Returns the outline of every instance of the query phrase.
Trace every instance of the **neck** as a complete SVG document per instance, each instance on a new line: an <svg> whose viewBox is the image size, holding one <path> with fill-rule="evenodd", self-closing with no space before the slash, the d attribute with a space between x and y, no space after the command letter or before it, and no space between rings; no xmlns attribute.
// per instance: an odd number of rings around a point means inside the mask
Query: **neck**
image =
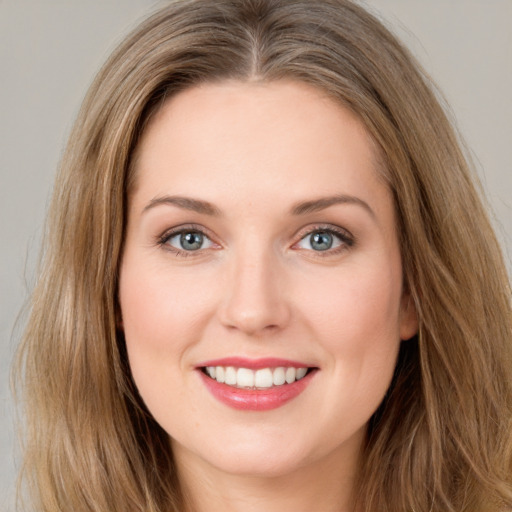
<svg viewBox="0 0 512 512"><path fill-rule="evenodd" d="M355 512L352 504L355 479L357 468L358 453L332 453L320 459L311 462L284 474L274 475L261 475L233 474L222 471L207 463L199 457L188 452L184 453L183 449L173 444L173 448L181 486L185 501L185 512L203 512L215 510L226 512L281 512L286 509L296 512L309 512L313 510L322 510L322 512Z"/></svg>

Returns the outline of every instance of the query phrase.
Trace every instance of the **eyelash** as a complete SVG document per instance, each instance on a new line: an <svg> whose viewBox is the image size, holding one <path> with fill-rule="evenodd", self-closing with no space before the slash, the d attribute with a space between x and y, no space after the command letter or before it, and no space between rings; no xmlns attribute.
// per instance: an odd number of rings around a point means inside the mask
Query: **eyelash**
<svg viewBox="0 0 512 512"><path fill-rule="evenodd" d="M292 249L308 237L316 233L323 233L332 235L339 240L340 245L332 249L330 248L323 251L319 251L303 249L312 253L316 257L326 257L336 255L354 246L356 241L353 235L345 229L330 225L316 225L308 228L299 234L299 240L292 245ZM188 250L182 250L170 245L169 242L173 237L187 233L198 233L215 245L215 243L202 226L192 224L173 228L165 232L159 236L157 241L158 245L180 257L189 257L197 255L196 253L200 253L206 249Z"/></svg>
<svg viewBox="0 0 512 512"><path fill-rule="evenodd" d="M182 250L170 245L168 242L174 237L187 233L197 233L201 235L206 239L211 241L211 238L203 227L198 225L191 224L173 228L165 232L158 237L158 244L164 249L173 253L179 257L189 257L194 256L201 252L201 248L195 251L190 251Z"/></svg>
<svg viewBox="0 0 512 512"><path fill-rule="evenodd" d="M347 230L337 226L321 224L306 228L303 232L299 233L299 240L294 243L292 247L296 246L301 242L316 233L323 233L332 235L339 240L340 244L339 246L322 251L318 251L306 249L309 252L315 257L324 258L337 255L349 249L355 245L356 241L355 237Z"/></svg>

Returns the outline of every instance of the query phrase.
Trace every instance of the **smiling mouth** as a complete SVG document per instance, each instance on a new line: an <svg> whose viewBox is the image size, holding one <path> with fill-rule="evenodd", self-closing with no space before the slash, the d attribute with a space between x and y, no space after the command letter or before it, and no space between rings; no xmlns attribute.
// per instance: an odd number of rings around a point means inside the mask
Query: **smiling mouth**
<svg viewBox="0 0 512 512"><path fill-rule="evenodd" d="M278 387L286 386L302 379L316 368L298 367L274 367L262 368L255 370L243 367L225 366L207 366L200 369L207 376L218 383L240 389L246 389L263 390Z"/></svg>

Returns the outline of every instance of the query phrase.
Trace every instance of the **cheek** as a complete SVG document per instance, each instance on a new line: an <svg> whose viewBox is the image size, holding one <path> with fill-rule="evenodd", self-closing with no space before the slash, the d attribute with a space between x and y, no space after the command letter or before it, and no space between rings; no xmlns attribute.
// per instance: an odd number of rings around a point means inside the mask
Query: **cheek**
<svg viewBox="0 0 512 512"><path fill-rule="evenodd" d="M367 422L382 401L392 379L400 342L399 329L399 317L401 282L394 272L382 267L374 271L367 265L363 272L355 268L331 281L328 294L318 292L312 295L309 310L309 326L330 359L332 386L320 406L318 419L332 425L334 438L342 423L347 431L355 431Z"/></svg>
<svg viewBox="0 0 512 512"><path fill-rule="evenodd" d="M207 312L212 310L211 299L212 294L205 293L204 276L200 279L194 279L186 269L173 275L163 265L149 266L143 262L130 260L126 257L120 276L119 297L126 345L130 369L137 388L144 402L155 418L162 425L170 425L170 411L181 411L184 403L188 404L188 414L191 408L191 400L187 398L183 378L192 372L185 371L188 351L198 343L209 316Z"/></svg>
<svg viewBox="0 0 512 512"><path fill-rule="evenodd" d="M158 409L163 404L170 406L170 402L176 398L175 394L167 393L171 386L176 390L180 389L178 379L184 372L187 351L199 342L208 315L206 311L211 311L211 299L205 291L204 279L196 279L187 274L187 269L173 276L165 266L149 266L126 259L125 265L121 269L119 295L127 352L132 375L141 395L151 410Z"/></svg>
<svg viewBox="0 0 512 512"><path fill-rule="evenodd" d="M339 272L333 272L323 280L307 283L307 308L302 308L307 314L311 327L321 332L324 342L329 344L331 353L341 352L345 354L356 353L371 347L376 348L380 345L396 344L399 339L399 321L401 289L400 272L396 271L393 265L362 265L348 267Z"/></svg>
<svg viewBox="0 0 512 512"><path fill-rule="evenodd" d="M205 309L210 307L210 293L206 293L207 285L200 276L188 276L187 272L177 273L170 273L167 269L152 268L144 269L139 266L127 265L127 270L121 272L120 287L120 301L125 335L137 343L142 342L153 344L162 344L162 348L176 346L174 342L188 338L182 336L188 333L192 334L202 321Z"/></svg>

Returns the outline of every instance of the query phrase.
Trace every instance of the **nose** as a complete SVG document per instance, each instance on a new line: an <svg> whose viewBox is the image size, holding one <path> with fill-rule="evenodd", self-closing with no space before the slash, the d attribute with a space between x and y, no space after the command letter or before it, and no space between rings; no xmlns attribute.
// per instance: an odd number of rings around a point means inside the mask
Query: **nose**
<svg viewBox="0 0 512 512"><path fill-rule="evenodd" d="M230 269L228 280L225 284L225 290L220 292L224 296L219 311L220 320L223 325L230 329L239 331L252 336L257 336L284 328L290 319L290 308L285 295L284 276L276 257L270 252L261 251L257 254L253 253L238 256Z"/></svg>

